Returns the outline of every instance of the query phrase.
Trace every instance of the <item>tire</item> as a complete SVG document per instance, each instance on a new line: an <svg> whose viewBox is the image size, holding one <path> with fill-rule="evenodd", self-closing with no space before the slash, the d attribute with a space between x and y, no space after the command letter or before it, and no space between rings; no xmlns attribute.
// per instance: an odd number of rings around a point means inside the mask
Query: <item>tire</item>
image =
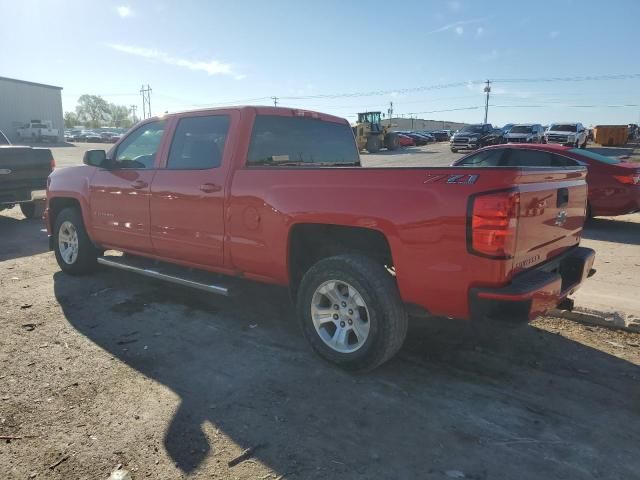
<svg viewBox="0 0 640 480"><path fill-rule="evenodd" d="M344 254L323 259L310 268L302 279L297 298L297 315L304 334L315 352L324 359L344 369L365 371L374 369L394 356L402 346L407 332L407 315L394 280L390 273L381 265L361 254ZM333 316L317 328L312 312L316 308L316 318L326 318L327 314ZM340 343L340 332L347 332L342 343ZM354 295L344 296L341 290ZM321 290L327 290L327 296Z"/></svg>
<svg viewBox="0 0 640 480"><path fill-rule="evenodd" d="M398 135L394 133L390 133L385 136L385 147L389 150L394 151L392 150L397 150L400 146L400 141Z"/></svg>
<svg viewBox="0 0 640 480"><path fill-rule="evenodd" d="M453 148L451 148L451 152L453 153L457 153L458 151L457 149Z"/></svg>
<svg viewBox="0 0 640 480"><path fill-rule="evenodd" d="M371 136L367 138L366 146L366 150L370 153L377 153L381 148L381 144L380 139L376 136Z"/></svg>
<svg viewBox="0 0 640 480"><path fill-rule="evenodd" d="M30 202L20 203L20 209L24 216L28 219L41 218L44 210L44 202L38 202L32 201Z"/></svg>
<svg viewBox="0 0 640 480"><path fill-rule="evenodd" d="M53 235L53 246L56 259L62 271L72 275L79 275L89 273L96 269L99 252L90 239L85 229L81 213L77 208L65 208L56 217ZM68 250L60 251L67 245L73 246L74 242L76 246L74 255L68 256ZM64 238L69 238L70 242L64 242ZM63 236L62 242L61 235Z"/></svg>
<svg viewBox="0 0 640 480"><path fill-rule="evenodd" d="M585 138L585 139L584 143L579 147L582 149L586 149L588 141L589 140Z"/></svg>

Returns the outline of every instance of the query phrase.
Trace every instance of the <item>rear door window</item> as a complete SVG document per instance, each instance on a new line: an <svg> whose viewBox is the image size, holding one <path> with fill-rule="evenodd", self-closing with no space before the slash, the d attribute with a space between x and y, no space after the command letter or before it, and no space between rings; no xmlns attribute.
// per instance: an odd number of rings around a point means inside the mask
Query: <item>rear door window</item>
<svg viewBox="0 0 640 480"><path fill-rule="evenodd" d="M225 143L229 127L229 115L214 115L183 118L179 120L171 145L166 169L205 169L216 168L220 166Z"/></svg>
<svg viewBox="0 0 640 480"><path fill-rule="evenodd" d="M348 124L337 123L306 117L292 117L269 115L258 115L255 120L247 160L249 166L263 165L267 166L308 165L336 166L345 165L360 165L360 160L352 130Z"/></svg>

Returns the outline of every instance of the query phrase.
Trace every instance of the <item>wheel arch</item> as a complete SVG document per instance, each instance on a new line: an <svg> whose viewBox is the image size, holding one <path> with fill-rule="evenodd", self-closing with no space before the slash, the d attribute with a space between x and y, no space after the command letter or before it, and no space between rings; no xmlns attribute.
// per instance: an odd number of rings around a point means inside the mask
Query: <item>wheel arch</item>
<svg viewBox="0 0 640 480"><path fill-rule="evenodd" d="M334 224L312 223L296 223L289 229L287 248L287 265L290 289L294 298L304 273L321 259L347 253L360 253L389 268L394 266L393 256L389 240L383 231L372 228Z"/></svg>

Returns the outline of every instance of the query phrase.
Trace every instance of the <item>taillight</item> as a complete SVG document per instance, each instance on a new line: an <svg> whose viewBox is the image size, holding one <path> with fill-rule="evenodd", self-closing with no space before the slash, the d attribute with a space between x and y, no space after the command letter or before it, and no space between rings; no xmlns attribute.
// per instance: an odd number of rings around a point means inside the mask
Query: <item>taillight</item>
<svg viewBox="0 0 640 480"><path fill-rule="evenodd" d="M517 225L519 214L520 194L515 191L503 191L476 195L470 201L468 225L468 244L472 253L495 258L511 258L515 253Z"/></svg>
<svg viewBox="0 0 640 480"><path fill-rule="evenodd" d="M50 165L50 171L52 171L54 170L56 166L55 160L52 156L51 158Z"/></svg>
<svg viewBox="0 0 640 480"><path fill-rule="evenodd" d="M635 173L627 175L614 176L615 179L619 182L624 184L635 185L640 185L640 172Z"/></svg>

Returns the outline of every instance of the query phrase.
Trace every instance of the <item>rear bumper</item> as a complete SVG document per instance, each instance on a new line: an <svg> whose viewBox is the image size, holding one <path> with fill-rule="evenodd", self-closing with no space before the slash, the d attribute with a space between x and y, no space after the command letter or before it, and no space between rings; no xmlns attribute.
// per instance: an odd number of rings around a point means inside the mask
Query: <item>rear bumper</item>
<svg viewBox="0 0 640 480"><path fill-rule="evenodd" d="M24 188L20 189L0 192L0 204L9 205L33 201L43 201L46 197L46 189L41 189Z"/></svg>
<svg viewBox="0 0 640 480"><path fill-rule="evenodd" d="M470 295L471 319L485 319L506 320L512 322L518 322L532 320L546 313L555 308L578 289L585 279L594 274L593 265L595 253L592 249L581 247L576 247L547 263L522 273L516 277L508 286L500 288L471 288Z"/></svg>

